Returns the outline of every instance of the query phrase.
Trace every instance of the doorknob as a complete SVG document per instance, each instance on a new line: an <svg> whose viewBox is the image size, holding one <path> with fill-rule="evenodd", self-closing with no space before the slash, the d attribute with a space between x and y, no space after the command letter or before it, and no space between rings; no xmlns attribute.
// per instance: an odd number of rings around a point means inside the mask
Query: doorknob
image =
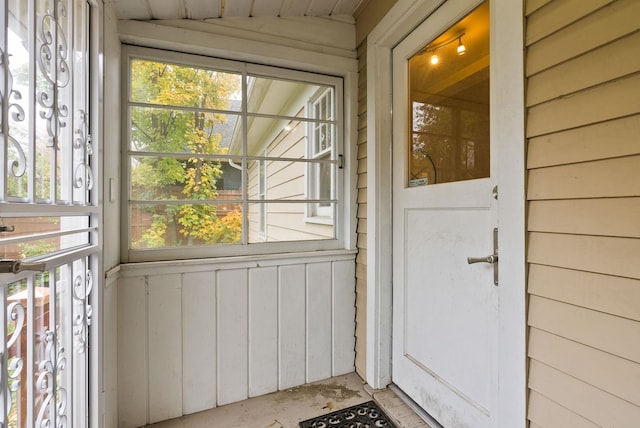
<svg viewBox="0 0 640 428"><path fill-rule="evenodd" d="M23 262L20 260L0 260L0 273L12 273L16 274L28 270L42 272L46 269L46 262Z"/></svg>
<svg viewBox="0 0 640 428"><path fill-rule="evenodd" d="M467 260L468 264L483 263L488 263L493 265L494 281L494 285L498 286L498 228L493 228L493 254L485 257L468 257Z"/></svg>

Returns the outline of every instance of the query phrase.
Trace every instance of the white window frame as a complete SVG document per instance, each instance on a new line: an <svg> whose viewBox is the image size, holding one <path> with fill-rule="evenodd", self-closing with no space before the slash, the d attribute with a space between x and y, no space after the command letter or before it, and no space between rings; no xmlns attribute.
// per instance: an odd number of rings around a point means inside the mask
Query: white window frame
<svg viewBox="0 0 640 428"><path fill-rule="evenodd" d="M336 189L333 200L335 207L334 211L339 212L334 223L334 238L302 241L248 243L247 235L248 227L244 219L243 245L221 244L206 246L192 246L140 249L130 249L129 185L130 179L128 146L130 125L128 95L130 80L130 60L134 58L176 63L190 66L212 68L224 71L302 81L335 87L336 119L336 153L341 153L343 159L350 156L342 149L346 134L344 100L345 76L321 74L305 71L195 55L136 46L123 45L122 56L122 74L123 78L122 93L123 106L122 127L122 163L123 171L121 217L122 222L121 251L123 262L140 262L230 256L241 256L328 250L353 249L355 245L355 223L353 213L355 209L355 192L350 186L356 187L354 178L344 179L352 172L351 168L338 168L338 155L333 161L336 165ZM248 213L248 199L246 195L247 171L243 171L243 188L244 212ZM355 91L356 73L349 75L349 86ZM349 124L354 123L355 119L349 118ZM246 104L242 112L246 114Z"/></svg>
<svg viewBox="0 0 640 428"><path fill-rule="evenodd" d="M336 137L333 131L334 127L329 124L321 122L309 122L307 129L307 158L316 160L329 157L329 159L336 158L336 150L335 146ZM326 206L324 203L316 202L307 204L305 214L305 222L329 225L334 224L334 214L333 203ZM311 163L307 165L307 193L310 199L321 199L322 190L321 187L321 163ZM307 108L309 112L309 116L315 119L334 119L335 111L330 111L325 118L317 117L316 111L316 107L326 102L327 97L329 98L328 105L334 106L334 91L329 88L319 90L307 103ZM316 151L316 147L319 143L317 140L317 130L322 127L329 127L328 135L330 144L327 148ZM330 198L334 199L334 192L336 184L334 177L336 176L335 165L330 164L331 171L330 174L331 179L330 184Z"/></svg>
<svg viewBox="0 0 640 428"><path fill-rule="evenodd" d="M264 200L268 199L267 194L267 172L267 161L263 159L259 161L258 186L258 199ZM267 236L267 204L259 204L259 226L258 235L260 239L266 240ZM267 156L266 152L262 155Z"/></svg>

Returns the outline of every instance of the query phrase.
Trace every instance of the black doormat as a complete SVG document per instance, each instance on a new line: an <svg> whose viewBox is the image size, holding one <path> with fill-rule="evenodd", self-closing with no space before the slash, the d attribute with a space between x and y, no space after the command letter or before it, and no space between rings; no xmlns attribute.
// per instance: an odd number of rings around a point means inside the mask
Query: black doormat
<svg viewBox="0 0 640 428"><path fill-rule="evenodd" d="M299 424L300 428L376 428L380 427L389 428L397 428L377 405L372 401L364 403L304 421Z"/></svg>

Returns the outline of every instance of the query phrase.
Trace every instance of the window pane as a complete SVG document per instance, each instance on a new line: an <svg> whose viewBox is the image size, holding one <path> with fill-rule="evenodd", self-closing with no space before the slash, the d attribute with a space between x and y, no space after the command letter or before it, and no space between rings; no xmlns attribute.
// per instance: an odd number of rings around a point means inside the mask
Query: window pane
<svg viewBox="0 0 640 428"><path fill-rule="evenodd" d="M0 258L11 259L17 259L33 257L47 254L56 251L71 248L89 243L89 234L86 230L89 226L89 219L85 216L66 216L62 217L29 217L3 218L3 224L12 226L16 229L9 234L4 234L0 239ZM73 233L79 229L83 231Z"/></svg>
<svg viewBox="0 0 640 428"><path fill-rule="evenodd" d="M241 73L221 73L212 68L192 67L135 58L130 65L128 164L131 249L211 245L221 243L249 244L254 242L334 239L333 213L338 193L335 188L338 150L336 107L338 78L331 85L312 82L317 76L300 72L300 80L262 75L247 75L246 88L241 88ZM295 219L288 237L279 232L272 220L283 221L288 215ZM285 74L273 68L274 75ZM287 71L287 76L295 76L295 72ZM321 81L328 82L330 78L322 76ZM238 62L239 71L245 65ZM235 208L225 211L227 205Z"/></svg>
<svg viewBox="0 0 640 428"><path fill-rule="evenodd" d="M331 224L312 223L307 220L305 211L307 204L301 203L253 203L249 205L249 234L248 232L249 243L295 241L312 240L335 239L335 234L334 226ZM265 210L265 229L264 233L260 233L260 226L259 222L261 209Z"/></svg>
<svg viewBox="0 0 640 428"><path fill-rule="evenodd" d="M247 121L248 125L248 156L256 156L277 157L303 159L312 159L329 154L331 158L335 158L335 145L336 125L325 122L313 122L253 117L249 117ZM241 153L241 144L234 140L230 150L231 154L236 155Z"/></svg>
<svg viewBox="0 0 640 428"><path fill-rule="evenodd" d="M290 200L305 201L319 199L323 199L329 202L332 197L332 175L334 170L331 163L286 161L264 160L264 192L260 188L260 160L248 161L248 199L253 200L259 199L278 200ZM323 187L322 191L307 192L306 188L308 174L314 174L321 177L321 184L318 188Z"/></svg>
<svg viewBox="0 0 640 428"><path fill-rule="evenodd" d="M229 147L236 134L241 138L241 122L239 116L219 113L206 113L198 111L178 110L163 108L131 107L131 126L130 149L134 151L145 151L167 153L190 153L225 154L229 151Z"/></svg>
<svg viewBox="0 0 640 428"><path fill-rule="evenodd" d="M242 204L220 202L205 204L180 204L172 205L150 204L132 204L130 213L131 219L131 248L136 249L208 245L217 244L234 244L241 243L242 233Z"/></svg>
<svg viewBox="0 0 640 428"><path fill-rule="evenodd" d="M248 113L256 113L292 117L300 117L311 118L316 116L310 112L306 112L306 106L308 101L321 89L329 89L329 86L299 81L288 80L256 76L248 76ZM335 120L334 117L325 116L320 119Z"/></svg>
<svg viewBox="0 0 640 428"><path fill-rule="evenodd" d="M131 60L131 84L130 97L131 101L161 105L237 111L241 109L240 97L241 81L241 75L217 70L139 59Z"/></svg>
<svg viewBox="0 0 640 428"><path fill-rule="evenodd" d="M131 162L130 194L132 200L198 200L241 199L241 193L242 173L240 168L239 161L231 159L212 159L197 157L170 157L136 156L130 158Z"/></svg>
<svg viewBox="0 0 640 428"><path fill-rule="evenodd" d="M489 3L485 3L426 46L409 60L411 127L412 134L409 144L409 186L443 183L488 177L490 173L489 116ZM463 43L467 49L458 51L458 46ZM432 60L435 55L439 61Z"/></svg>

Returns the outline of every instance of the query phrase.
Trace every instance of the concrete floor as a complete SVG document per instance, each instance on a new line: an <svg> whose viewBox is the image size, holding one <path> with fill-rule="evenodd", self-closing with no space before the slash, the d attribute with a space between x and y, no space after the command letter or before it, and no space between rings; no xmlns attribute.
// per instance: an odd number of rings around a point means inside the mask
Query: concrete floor
<svg viewBox="0 0 640 428"><path fill-rule="evenodd" d="M400 428L430 428L427 424L420 418L389 389L366 392L365 384L357 374L352 373L327 380L297 387L223 406L210 410L147 426L155 428L209 428L213 427L228 428L298 428L300 422L317 416L365 402L374 399Z"/></svg>

